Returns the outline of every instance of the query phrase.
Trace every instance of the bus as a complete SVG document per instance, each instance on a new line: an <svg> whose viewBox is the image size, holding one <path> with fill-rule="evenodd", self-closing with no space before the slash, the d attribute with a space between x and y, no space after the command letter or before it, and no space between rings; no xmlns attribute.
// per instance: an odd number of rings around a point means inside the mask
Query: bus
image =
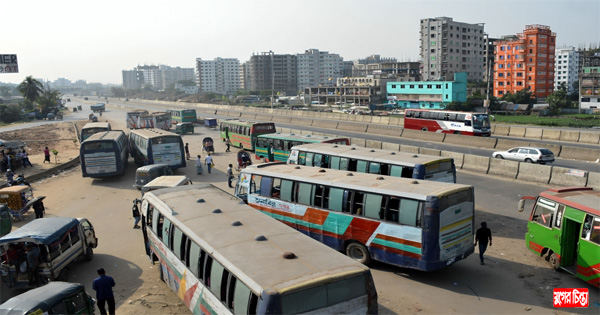
<svg viewBox="0 0 600 315"><path fill-rule="evenodd" d="M167 111L170 113L173 124L176 124L184 122L189 122L194 123L197 121L197 117L196 110L194 109L174 109Z"/></svg>
<svg viewBox="0 0 600 315"><path fill-rule="evenodd" d="M141 115L138 117L137 128L153 128L165 130L169 130L172 126L172 121L170 112L154 112L146 115Z"/></svg>
<svg viewBox="0 0 600 315"><path fill-rule="evenodd" d="M172 132L159 129L136 129L130 131L129 138L130 153L136 163L140 166L154 164L167 164L173 169L186 167L186 163L183 140L180 135Z"/></svg>
<svg viewBox="0 0 600 315"><path fill-rule="evenodd" d="M274 133L270 134L258 135L255 146L255 159L265 159L266 162L281 161L286 162L292 148L299 145L310 143L332 143L346 146L350 144L350 139L343 137L334 137L311 135L298 135L291 133Z"/></svg>
<svg viewBox="0 0 600 315"><path fill-rule="evenodd" d="M86 123L81 130L80 137L80 141L82 142L84 141L92 135L96 133L101 132L110 131L111 127L110 123L106 122L89 122L91 123Z"/></svg>
<svg viewBox="0 0 600 315"><path fill-rule="evenodd" d="M220 136L222 141L225 142L228 137L232 145L239 148L254 151L254 146L257 136L263 134L276 133L275 123L261 123L248 121L236 120L228 120L220 122Z"/></svg>
<svg viewBox="0 0 600 315"><path fill-rule="evenodd" d="M137 109L139 110L135 110L126 113L126 124L128 129L135 129L139 128L138 125L138 119L139 117L144 115L148 115L150 113L146 110Z"/></svg>
<svg viewBox="0 0 600 315"><path fill-rule="evenodd" d="M410 109L405 110L404 124L403 128L441 133L458 134L465 135L489 137L491 134L491 127L488 114L481 113L432 110Z"/></svg>
<svg viewBox="0 0 600 315"><path fill-rule="evenodd" d="M600 287L600 191L592 188L570 187L566 188L549 189L536 196L523 196L519 203L519 211L524 211L525 200L535 200L529 219L525 236L526 245L531 251L547 260L552 268L556 270L560 268L597 287Z"/></svg>
<svg viewBox="0 0 600 315"><path fill-rule="evenodd" d="M155 190L145 194L141 202L142 228L146 251L152 262L159 261L159 276L183 301L193 314L296 314L300 313L321 314L376 314L378 310L377 294L370 270L366 267L346 257L286 226L246 206L238 199L221 189L209 184L202 184Z"/></svg>
<svg viewBox="0 0 600 315"><path fill-rule="evenodd" d="M80 147L80 157L82 176L95 178L112 176L124 174L128 160L128 140L126 135L123 131L117 130L112 131L107 131L94 134L85 140Z"/></svg>
<svg viewBox="0 0 600 315"><path fill-rule="evenodd" d="M293 147L287 160L288 164L294 164L359 172L409 178L431 180L452 183L456 183L456 168L453 158L394 151L361 147L330 144L325 143L321 144L316 143L302 145Z"/></svg>
<svg viewBox="0 0 600 315"><path fill-rule="evenodd" d="M235 192L237 196L246 201L249 205L364 264L368 264L374 260L402 267L426 271L438 270L464 259L474 252L474 191L472 186L342 171L279 163L268 163L247 167L240 172Z"/></svg>

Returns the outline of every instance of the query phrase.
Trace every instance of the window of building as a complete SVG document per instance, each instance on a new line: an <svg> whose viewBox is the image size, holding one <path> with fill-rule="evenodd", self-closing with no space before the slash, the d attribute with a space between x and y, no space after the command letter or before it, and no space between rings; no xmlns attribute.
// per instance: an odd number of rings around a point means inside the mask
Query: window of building
<svg viewBox="0 0 600 315"><path fill-rule="evenodd" d="M435 26L431 26L430 28L431 30L435 30Z"/></svg>
<svg viewBox="0 0 600 315"><path fill-rule="evenodd" d="M441 89L441 84L437 84L439 85L436 85L436 89Z"/></svg>
<svg viewBox="0 0 600 315"><path fill-rule="evenodd" d="M498 77L503 78L504 77L504 73L498 73Z"/></svg>
<svg viewBox="0 0 600 315"><path fill-rule="evenodd" d="M432 38L435 38L435 34L430 34L431 39Z"/></svg>
<svg viewBox="0 0 600 315"><path fill-rule="evenodd" d="M523 85L521 81L518 81L517 84L517 86L522 86Z"/></svg>
<svg viewBox="0 0 600 315"><path fill-rule="evenodd" d="M523 75L523 73L521 72L517 72L516 75L518 77L522 77Z"/></svg>
<svg viewBox="0 0 600 315"><path fill-rule="evenodd" d="M419 89L423 89L423 85L421 84L419 85L418 86Z"/></svg>
<svg viewBox="0 0 600 315"><path fill-rule="evenodd" d="M427 89L432 89L432 85L430 84L428 84L427 87Z"/></svg>
<svg viewBox="0 0 600 315"><path fill-rule="evenodd" d="M436 42L435 41L431 41L431 46L435 46L436 44Z"/></svg>
<svg viewBox="0 0 600 315"><path fill-rule="evenodd" d="M435 56L431 56L431 60L434 61L436 60L436 57Z"/></svg>
<svg viewBox="0 0 600 315"><path fill-rule="evenodd" d="M435 53L435 49L431 49L430 51L431 53Z"/></svg>
<svg viewBox="0 0 600 315"><path fill-rule="evenodd" d="M431 64L431 68L436 68L436 65L435 64Z"/></svg>

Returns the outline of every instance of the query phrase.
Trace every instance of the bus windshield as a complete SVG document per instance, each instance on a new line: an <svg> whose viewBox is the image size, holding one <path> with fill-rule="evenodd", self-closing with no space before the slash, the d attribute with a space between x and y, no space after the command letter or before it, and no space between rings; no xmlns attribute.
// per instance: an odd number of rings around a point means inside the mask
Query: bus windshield
<svg viewBox="0 0 600 315"><path fill-rule="evenodd" d="M490 128L490 123L489 118L487 114L473 114L473 127L478 129L483 128Z"/></svg>

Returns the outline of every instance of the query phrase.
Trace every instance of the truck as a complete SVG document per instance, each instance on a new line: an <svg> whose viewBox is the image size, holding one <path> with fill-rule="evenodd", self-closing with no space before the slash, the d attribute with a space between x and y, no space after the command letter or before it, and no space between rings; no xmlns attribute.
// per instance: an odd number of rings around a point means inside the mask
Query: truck
<svg viewBox="0 0 600 315"><path fill-rule="evenodd" d="M93 250L98 244L94 229L90 221L84 218L73 218L51 217L49 218L39 218L24 225L20 228L0 238L0 251L2 259L0 266L0 276L2 280L9 288L28 289L56 280L66 281L68 266L76 261L82 260L91 261L93 257ZM25 251L36 251L40 254L35 272L32 277L35 280L30 282Z"/></svg>
<svg viewBox="0 0 600 315"><path fill-rule="evenodd" d="M101 112L105 111L105 104L103 103L98 103L94 105L89 106L91 107L89 108L94 112Z"/></svg>

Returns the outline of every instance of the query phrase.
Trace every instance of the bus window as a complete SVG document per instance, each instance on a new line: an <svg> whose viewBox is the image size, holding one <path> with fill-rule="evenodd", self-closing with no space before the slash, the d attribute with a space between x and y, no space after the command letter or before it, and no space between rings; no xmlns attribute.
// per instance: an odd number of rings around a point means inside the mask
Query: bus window
<svg viewBox="0 0 600 315"><path fill-rule="evenodd" d="M173 236L172 249L176 256L181 260L185 260L185 248L183 240L184 235L183 234L180 229L174 226L173 228L174 232Z"/></svg>
<svg viewBox="0 0 600 315"><path fill-rule="evenodd" d="M186 261L186 266L189 267L193 274L197 277L199 277L198 270L198 261L199 263L201 249L200 249L199 245L192 241L190 241L190 245L188 253L188 258Z"/></svg>
<svg viewBox="0 0 600 315"><path fill-rule="evenodd" d="M170 235L169 233L171 229L171 223L169 219L163 217L164 221L163 226L162 240L164 244L168 247L170 247Z"/></svg>
<svg viewBox="0 0 600 315"><path fill-rule="evenodd" d="M163 216L161 215L160 215L159 211L155 211L154 213L153 224L152 228L154 233L157 235L161 235L162 233L162 224L163 222L161 217Z"/></svg>
<svg viewBox="0 0 600 315"><path fill-rule="evenodd" d="M314 200L313 195L313 186L312 184L304 183L299 183L297 202L300 204L307 205L312 205L312 201Z"/></svg>
<svg viewBox="0 0 600 315"><path fill-rule="evenodd" d="M262 176L258 175L253 175L252 178L250 188L250 192L253 193L260 195L261 189L261 182Z"/></svg>
<svg viewBox="0 0 600 315"><path fill-rule="evenodd" d="M339 170L340 168L340 157L334 156L332 156L331 159L331 164L330 168Z"/></svg>
<svg viewBox="0 0 600 315"><path fill-rule="evenodd" d="M376 219L381 219L383 212L385 208L383 202L383 196L381 195L371 194L367 193L365 194L364 213L365 217ZM383 203L383 208L382 206Z"/></svg>
<svg viewBox="0 0 600 315"><path fill-rule="evenodd" d="M373 162L369 163L369 173L376 174L382 174L381 171L381 164L379 163L378 163Z"/></svg>
<svg viewBox="0 0 600 315"><path fill-rule="evenodd" d="M328 209L341 212L342 211L343 197L344 190L339 188L330 188L329 191L329 205Z"/></svg>
<svg viewBox="0 0 600 315"><path fill-rule="evenodd" d="M340 158L339 169L342 170L349 170L349 160L346 158Z"/></svg>
<svg viewBox="0 0 600 315"><path fill-rule="evenodd" d="M591 241L597 244L600 244L600 218L594 218L594 220L591 233L590 240Z"/></svg>
<svg viewBox="0 0 600 315"><path fill-rule="evenodd" d="M354 172L355 171L357 171L357 160L353 159L348 159L347 166L346 170Z"/></svg>
<svg viewBox="0 0 600 315"><path fill-rule="evenodd" d="M390 221L396 223L398 223L400 204L400 199L395 197L390 197L388 203L388 208L386 214L386 221Z"/></svg>
<svg viewBox="0 0 600 315"><path fill-rule="evenodd" d="M556 218L554 225L556 228L560 229L565 206L563 205L559 205L558 208Z"/></svg>
<svg viewBox="0 0 600 315"><path fill-rule="evenodd" d="M305 165L306 161L306 152L299 152L298 157L298 165Z"/></svg>
<svg viewBox="0 0 600 315"><path fill-rule="evenodd" d="M235 314L252 314L256 313L249 309L249 301L252 294L250 290L245 284L236 279L235 284L232 309Z"/></svg>
<svg viewBox="0 0 600 315"><path fill-rule="evenodd" d="M147 203L147 211L146 222L147 226L152 227L153 227L153 213L154 207L149 203Z"/></svg>
<svg viewBox="0 0 600 315"><path fill-rule="evenodd" d="M260 185L261 189L260 191L260 195L265 197L269 197L271 196L272 178L263 176L261 180L261 184Z"/></svg>
<svg viewBox="0 0 600 315"><path fill-rule="evenodd" d="M282 140L276 139L275 139L273 144L273 148L277 150L284 150L284 145Z"/></svg>
<svg viewBox="0 0 600 315"><path fill-rule="evenodd" d="M403 169L403 167L402 166L392 165L391 168L389 175L392 176L398 177L402 177Z"/></svg>
<svg viewBox="0 0 600 315"><path fill-rule="evenodd" d="M399 223L412 226L417 226L417 217L419 210L420 202L415 200L406 199L402 199L400 206Z"/></svg>
<svg viewBox="0 0 600 315"><path fill-rule="evenodd" d="M544 226L551 228L553 220L554 214L554 206L552 202L549 202L543 199L539 199L534 209L532 220ZM552 204L552 207L548 205L548 204Z"/></svg>
<svg viewBox="0 0 600 315"><path fill-rule="evenodd" d="M352 214L358 215L362 215L363 214L364 202L364 193L356 191L352 194L354 195L352 199L352 206L351 211L352 209Z"/></svg>
<svg viewBox="0 0 600 315"><path fill-rule="evenodd" d="M357 164L356 171L359 172L363 173L367 173L367 161L359 160L358 159Z"/></svg>
<svg viewBox="0 0 600 315"><path fill-rule="evenodd" d="M315 166L313 165L314 153L307 152L306 155L306 160L305 165L308 166Z"/></svg>
<svg viewBox="0 0 600 315"><path fill-rule="evenodd" d="M212 267L213 259L211 256L207 255L204 257L206 257L203 271L204 279L204 284L209 288L211 288L211 284L212 276L211 271Z"/></svg>
<svg viewBox="0 0 600 315"><path fill-rule="evenodd" d="M201 282L205 284L205 272L206 264L208 264L208 260L207 257L210 258L210 256L208 256L204 250L200 249L200 258L199 256L197 271L198 269L198 278Z"/></svg>
<svg viewBox="0 0 600 315"><path fill-rule="evenodd" d="M224 271L224 267L216 260L213 260L212 266L210 274L210 290L214 293L216 297L222 300L221 290L222 282L222 276Z"/></svg>
<svg viewBox="0 0 600 315"><path fill-rule="evenodd" d="M281 200L292 202L293 185L293 181L287 180L282 180L281 183Z"/></svg>
<svg viewBox="0 0 600 315"><path fill-rule="evenodd" d="M314 197L314 201L313 205L318 207L327 208L327 204L326 200L327 200L325 193L326 187L322 185L314 185L315 190Z"/></svg>
<svg viewBox="0 0 600 315"><path fill-rule="evenodd" d="M280 195L281 187L281 179L279 178L273 178L272 185L272 197L274 198L278 198L278 199L282 196Z"/></svg>

